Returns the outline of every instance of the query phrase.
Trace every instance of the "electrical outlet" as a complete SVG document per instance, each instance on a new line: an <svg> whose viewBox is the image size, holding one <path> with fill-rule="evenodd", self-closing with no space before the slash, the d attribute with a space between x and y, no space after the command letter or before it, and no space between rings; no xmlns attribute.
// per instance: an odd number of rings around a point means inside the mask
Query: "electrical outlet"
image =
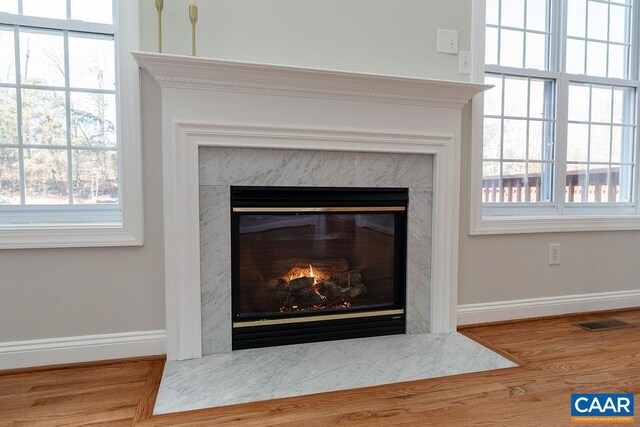
<svg viewBox="0 0 640 427"><path fill-rule="evenodd" d="M458 31L442 29L437 29L437 52L441 53L454 54L458 54Z"/></svg>
<svg viewBox="0 0 640 427"><path fill-rule="evenodd" d="M553 243L555 244L550 244L549 261L549 265L560 265L561 263L561 244L559 243Z"/></svg>
<svg viewBox="0 0 640 427"><path fill-rule="evenodd" d="M461 74L467 74L467 75L471 74L472 68L472 52L468 51L459 51L459 68L458 72Z"/></svg>

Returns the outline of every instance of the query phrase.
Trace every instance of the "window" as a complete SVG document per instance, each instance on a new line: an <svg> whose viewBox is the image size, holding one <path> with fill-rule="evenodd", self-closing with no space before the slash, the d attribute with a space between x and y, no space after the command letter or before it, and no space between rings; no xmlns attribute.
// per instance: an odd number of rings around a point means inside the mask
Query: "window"
<svg viewBox="0 0 640 427"><path fill-rule="evenodd" d="M137 72L128 56L137 39L130 25L120 25L119 16L137 20L137 6L114 0L2 0L0 4L0 247L47 247L47 237L40 246L37 234L28 234L31 229L56 231L56 246L86 245L133 244L140 241L141 216L132 209L141 209L140 196L130 193L139 191L139 177L131 173L132 166L139 160L139 137L136 133L138 86L133 82ZM127 92L127 104L122 103L120 87L124 83L136 92ZM17 243L15 229L30 239L26 246ZM69 230L74 227L82 228L82 237ZM131 185L131 191L122 188L123 181ZM136 237L131 237L132 226L135 230Z"/></svg>
<svg viewBox="0 0 640 427"><path fill-rule="evenodd" d="M631 0L486 0L485 8L484 82L495 86L484 94L481 194L475 199L482 202L481 218L520 216L637 215L636 161L638 73L634 24L637 10Z"/></svg>

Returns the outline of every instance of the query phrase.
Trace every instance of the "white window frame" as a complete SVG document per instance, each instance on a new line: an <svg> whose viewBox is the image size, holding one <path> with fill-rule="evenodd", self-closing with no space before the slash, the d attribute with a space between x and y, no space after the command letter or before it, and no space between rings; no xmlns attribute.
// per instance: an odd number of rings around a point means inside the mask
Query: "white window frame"
<svg viewBox="0 0 640 427"><path fill-rule="evenodd" d="M119 197L123 220L114 222L108 220L109 215L94 216L86 222L78 221L78 215L92 216L91 207L80 212L70 212L64 208L57 211L27 206L21 207L37 220L22 224L16 223L0 222L0 249L91 247L122 246L141 246L144 242L142 171L142 156L140 122L140 92L139 69L131 53L139 49L139 2L130 0L114 0L115 49L118 72L116 78L119 85L116 93L118 109L118 125ZM23 18L19 16L0 13L3 21L20 25ZM23 21L35 22L41 21L44 27L52 21L45 18L29 18ZM74 22L76 28L83 23ZM37 212L42 212L42 216L37 218Z"/></svg>
<svg viewBox="0 0 640 427"><path fill-rule="evenodd" d="M639 192L640 182L640 174L638 170L640 165L640 149L636 148L634 177L633 203L605 204L599 206L592 204L560 205L564 212L559 209L557 203L553 206L547 203L540 203L537 207L530 204L502 206L483 206L481 194L483 186L483 149L484 95L480 94L473 98L471 117L471 164L469 188L470 214L469 235L545 233L550 232L602 231L611 230L640 230ZM483 84L485 72L485 38L486 0L474 0L472 4L473 66L471 81ZM564 162L566 144L557 144L559 138L566 138L567 108L563 105L557 105L556 118L557 126L556 135L556 150L555 163ZM636 147L640 145L640 83L638 83L638 58L633 55L638 53L632 48L630 77L636 82ZM541 71L539 76L546 77L557 73L557 90L568 89L568 80L595 82L598 78ZM633 0L633 32L631 36L632 47L640 48L640 0ZM564 199L565 174L556 172L554 185L556 196ZM552 23L552 32L560 30L562 35L566 26L566 14L559 14ZM551 52L552 60L564 61L563 54ZM601 79L604 84L612 84L615 79ZM526 70L533 75L539 72ZM556 171L562 172L562 168L556 167ZM567 39L563 37L563 46Z"/></svg>

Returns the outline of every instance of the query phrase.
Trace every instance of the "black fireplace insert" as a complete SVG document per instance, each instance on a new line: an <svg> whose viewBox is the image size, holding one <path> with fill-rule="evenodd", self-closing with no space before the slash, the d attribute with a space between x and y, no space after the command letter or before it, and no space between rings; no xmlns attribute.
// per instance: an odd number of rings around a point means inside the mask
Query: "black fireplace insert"
<svg viewBox="0 0 640 427"><path fill-rule="evenodd" d="M354 338L405 333L406 253L408 190L392 188L231 187L233 349L241 349L330 340Z"/></svg>

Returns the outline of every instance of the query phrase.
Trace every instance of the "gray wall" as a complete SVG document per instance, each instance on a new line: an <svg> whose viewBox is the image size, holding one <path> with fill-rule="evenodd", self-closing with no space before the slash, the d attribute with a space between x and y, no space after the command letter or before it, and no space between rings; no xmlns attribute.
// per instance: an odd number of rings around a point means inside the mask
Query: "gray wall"
<svg viewBox="0 0 640 427"><path fill-rule="evenodd" d="M144 247L22 250L0 250L0 342L15 341L109 333L165 329L162 215L161 133L159 123L161 114L159 88L151 77L145 75L142 84L145 239Z"/></svg>
<svg viewBox="0 0 640 427"><path fill-rule="evenodd" d="M470 32L471 0L280 0L199 0L198 55L235 60L390 74L410 75L453 80L468 80L469 76L457 74L457 56L436 53L436 28L460 30L460 49L470 50ZM165 53L191 54L191 33L188 11L189 0L166 0L163 15L163 44ZM153 0L140 0L142 50L157 51L156 11Z"/></svg>
<svg viewBox="0 0 640 427"><path fill-rule="evenodd" d="M471 0L321 0L200 0L199 51L200 55L242 60L467 81L468 76L457 74L457 57L435 53L436 28L459 29L461 49L470 49ZM159 87L145 74L142 81L145 213L146 246L137 248L70 249L0 251L0 342L105 333L164 329L164 315L160 111ZM618 232L468 237L468 146L468 110L463 155L463 168L459 302L463 304L547 296L634 289L638 288L635 279L640 272L637 253L640 246L640 232ZM167 0L164 20L166 53L188 53L190 49L187 0ZM152 0L140 0L142 47L147 51L156 49L155 11ZM547 265L549 242L561 242L563 246L563 265L554 268Z"/></svg>

